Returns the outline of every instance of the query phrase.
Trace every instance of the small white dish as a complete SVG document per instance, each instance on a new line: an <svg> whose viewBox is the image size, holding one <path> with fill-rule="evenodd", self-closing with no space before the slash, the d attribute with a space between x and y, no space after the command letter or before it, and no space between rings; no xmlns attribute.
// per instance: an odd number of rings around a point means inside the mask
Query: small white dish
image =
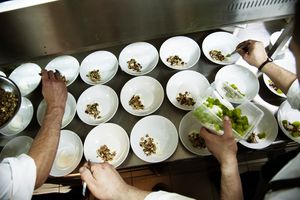
<svg viewBox="0 0 300 200"><path fill-rule="evenodd" d="M62 121L61 129L62 129L68 125L73 119L76 113L76 101L72 94L70 93L68 93L68 95L66 103L65 110ZM42 125L42 122L46 111L47 105L45 101L46 100L42 100L39 105L37 111L37 118L39 125Z"/></svg>
<svg viewBox="0 0 300 200"><path fill-rule="evenodd" d="M170 38L165 41L160 48L159 52L160 54L160 58L165 65L173 69L180 70L182 70L190 68L194 66L198 61L200 57L201 51L199 45L192 39L188 37L184 36L177 36ZM183 65L178 66L176 65L172 66L167 60L170 56L175 56L175 55L179 56L185 64Z"/></svg>
<svg viewBox="0 0 300 200"><path fill-rule="evenodd" d="M79 63L77 59L72 56L67 55L63 55L55 58L49 62L45 68L46 70L50 70L54 71L57 70L62 74L60 75L64 76L67 82L66 85L68 86L72 84L76 79L79 74Z"/></svg>
<svg viewBox="0 0 300 200"><path fill-rule="evenodd" d="M25 96L29 94L36 89L39 84L41 80L41 76L38 74L41 72L41 68L36 64L32 63L26 63L19 66L10 74L9 78L14 81L20 90L22 96Z"/></svg>
<svg viewBox="0 0 300 200"><path fill-rule="evenodd" d="M155 79L149 76L140 76L131 79L127 82L126 82L121 91L120 96L121 103L124 109L129 113L133 115L139 116L143 116L148 115L156 111L161 105L163 101L164 97L164 92L163 88L159 82ZM144 109L133 109L133 108L129 103L129 102L134 95L140 97L140 102L144 105Z"/></svg>
<svg viewBox="0 0 300 200"><path fill-rule="evenodd" d="M240 41L237 37L230 33L224 32L214 32L216 33L209 34L203 41L202 46L202 50L207 59L208 59L212 62L221 65L227 65L235 63L240 57L241 56L237 53L234 54L229 57L228 57L223 61L219 61L212 58L208 53L212 50L216 50L221 51L221 53L225 56L228 54L232 53L236 48Z"/></svg>
<svg viewBox="0 0 300 200"><path fill-rule="evenodd" d="M263 106L258 104L255 104L256 106L264 112L264 114L261 120L260 121L252 131L252 133L256 133L256 134L264 132L266 135L267 136L263 139L259 140L257 137L258 143L251 143L247 142L247 138L244 140L239 140L240 143L245 146L252 149L262 149L269 146L270 145L274 142L277 136L278 132L278 126L277 121L274 116L273 113Z"/></svg>
<svg viewBox="0 0 300 200"><path fill-rule="evenodd" d="M207 148L198 148L193 146L191 141L189 139L189 134L193 132L195 132L199 133L201 128L202 128L201 124L198 121L193 115L193 111L191 111L187 113L182 119L179 126L179 137L182 143L186 149L193 153L197 155L204 156L211 155L211 154Z"/></svg>
<svg viewBox="0 0 300 200"><path fill-rule="evenodd" d="M285 59L281 59L279 60L274 60L274 63L287 70L295 74L296 74L296 65L295 63L290 61L290 60ZM281 97L286 98L286 96L282 91L280 92L276 91L270 84L272 82L270 78L264 73L263 74L263 79L265 84L271 92L272 92L277 95Z"/></svg>
<svg viewBox="0 0 300 200"><path fill-rule="evenodd" d="M81 64L80 71L80 76L83 81L89 85L104 84L111 80L116 74L118 69L118 61L115 55L110 52L106 51L97 51L90 54L86 57L84 59ZM88 77L89 72L93 71L94 70L99 70L100 78L101 76L100 81L94 82Z"/></svg>
<svg viewBox="0 0 300 200"><path fill-rule="evenodd" d="M75 170L75 169L81 161L83 153L83 146L82 142L80 138L75 132L68 130L61 130L60 138L55 159L52 166L50 173L51 176L58 177L64 176L70 173Z"/></svg>
<svg viewBox="0 0 300 200"><path fill-rule="evenodd" d="M290 132L285 129L282 123L283 120L287 120L288 122L292 123L296 121L300 122L300 111L296 109L292 109L290 105L286 99L280 106L277 113L277 118L279 126L286 136L290 138L292 140L296 142L300 143L300 137L293 137Z"/></svg>
<svg viewBox="0 0 300 200"><path fill-rule="evenodd" d="M278 38L279 38L283 31L283 28L281 31L277 31L271 34L270 39L269 45L269 49L271 49L276 42ZM287 50L288 50L289 45L291 41L291 36L289 39L278 53L278 55L283 55L286 51Z"/></svg>
<svg viewBox="0 0 300 200"><path fill-rule="evenodd" d="M242 66L238 65L229 65L220 69L217 73L215 77L216 89L221 96L230 102L239 104L245 102L243 101L248 100L250 101L258 94L259 90L259 83L258 79L255 74L248 69ZM224 89L224 84L225 84L228 83L229 85L234 84L238 89L241 93L245 95L240 98L232 98L226 95L227 94L225 90Z"/></svg>
<svg viewBox="0 0 300 200"><path fill-rule="evenodd" d="M158 52L156 48L151 44L146 42L138 42L127 45L123 50L122 50L119 56L119 64L122 70L127 73L131 75L136 76L144 75L152 71L156 66L159 60ZM128 68L128 63L131 59L135 59L137 63L139 63L141 66L140 72Z"/></svg>
<svg viewBox="0 0 300 200"><path fill-rule="evenodd" d="M30 123L33 116L34 110L33 106L30 100L25 97L22 97L21 105L19 110L12 120L6 126L1 129L0 128L0 132L4 135L9 136L15 135L23 131L29 124Z"/></svg>
<svg viewBox="0 0 300 200"><path fill-rule="evenodd" d="M104 85L96 85L91 87L90 87L83 92L80 96L77 102L77 106L76 110L79 117L84 123L91 125L99 125L100 123L104 123L110 120L115 114L118 108L119 102L118 96L114 90L108 86ZM84 112L86 111L87 105L91 105L95 103L98 103L97 109L100 111L100 118L94 118L94 116L90 115Z"/></svg>
<svg viewBox="0 0 300 200"><path fill-rule="evenodd" d="M183 94L187 91L194 100L196 102L197 99L210 85L207 79L201 74L195 71L189 70L184 70L186 71L182 71L178 72L171 77L168 82L166 88L167 97L172 104L178 108L184 110L191 110L195 107L193 106L182 105L175 99L179 96L179 92Z"/></svg>
<svg viewBox="0 0 300 200"><path fill-rule="evenodd" d="M6 77L6 74L4 72L0 71L0 75Z"/></svg>
<svg viewBox="0 0 300 200"><path fill-rule="evenodd" d="M130 139L131 146L135 154L141 159L145 161L150 163L154 163L161 162L169 158L175 151L177 147L178 143L178 135L177 130L173 123L168 119L162 116L156 115L152 115L143 118L138 121L134 126L131 132ZM147 133L149 137L153 138L157 149L155 154L147 155L143 152L143 148L140 145L141 139L142 137L146 138Z"/></svg>
<svg viewBox="0 0 300 200"><path fill-rule="evenodd" d="M95 163L101 163L105 161L102 158L98 156L97 151L101 146L106 145L109 149L111 153L115 152L116 153L113 159L107 162L116 167L122 164L127 157L130 148L128 135L124 129L120 126L116 124L110 123L103 123L93 128L88 134L84 142L84 153L85 159Z"/></svg>
<svg viewBox="0 0 300 200"><path fill-rule="evenodd" d="M16 157L24 153L24 154L28 154L29 151L33 140L31 137L25 136L19 136L10 140L3 148L0 154L0 163L4 158L11 157Z"/></svg>

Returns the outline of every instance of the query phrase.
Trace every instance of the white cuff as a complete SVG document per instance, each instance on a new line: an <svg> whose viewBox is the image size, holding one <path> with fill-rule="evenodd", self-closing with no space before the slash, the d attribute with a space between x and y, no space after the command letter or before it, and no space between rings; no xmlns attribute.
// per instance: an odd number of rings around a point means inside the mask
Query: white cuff
<svg viewBox="0 0 300 200"><path fill-rule="evenodd" d="M300 87L298 79L296 79L292 84L289 89L287 95L287 100L293 109L300 109Z"/></svg>
<svg viewBox="0 0 300 200"><path fill-rule="evenodd" d="M171 193L163 191L160 191L156 192L152 192L146 196L147 197L143 200L196 200L194 199L180 195L175 193Z"/></svg>

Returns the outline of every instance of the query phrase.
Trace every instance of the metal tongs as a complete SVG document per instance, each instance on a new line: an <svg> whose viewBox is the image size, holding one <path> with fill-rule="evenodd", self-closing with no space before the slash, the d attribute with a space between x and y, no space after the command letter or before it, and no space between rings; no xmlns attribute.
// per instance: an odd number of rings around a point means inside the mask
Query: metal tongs
<svg viewBox="0 0 300 200"><path fill-rule="evenodd" d="M238 52L238 50L242 50L241 49L245 51L246 52L248 52L248 43L244 44L244 45L239 47L237 46L235 50L225 56L225 57L229 57Z"/></svg>
<svg viewBox="0 0 300 200"><path fill-rule="evenodd" d="M89 189L87 187L87 183L85 182L83 182L83 186L82 193L83 198L81 199L85 200L88 199L89 195ZM89 159L87 162L88 167L87 165L87 167L90 171L91 168L91 163Z"/></svg>

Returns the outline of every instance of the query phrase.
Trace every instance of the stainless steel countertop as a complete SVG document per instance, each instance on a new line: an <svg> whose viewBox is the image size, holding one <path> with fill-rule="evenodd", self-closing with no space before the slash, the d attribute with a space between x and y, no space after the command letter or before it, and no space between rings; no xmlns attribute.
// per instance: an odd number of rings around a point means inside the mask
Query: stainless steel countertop
<svg viewBox="0 0 300 200"><path fill-rule="evenodd" d="M281 29L283 23L281 20L276 22L260 23L253 23L235 32L239 38L244 39L253 38L268 43L270 33ZM28 127L21 133L12 137L0 136L0 149L13 137L23 135L34 137L40 128L36 118L36 112L38 105L42 99L41 90L41 83L38 88L31 94L27 96L32 102L34 106L34 115L32 120ZM268 90L263 81L261 76L259 76L260 88L259 94L253 101L263 105L276 114L278 107L285 99L278 97ZM181 119L187 112L177 108L170 103L165 93L165 97L162 105L157 111L152 114L157 115L161 115L171 120L178 130ZM141 117L134 116L126 112L123 108L121 104L119 104L118 110L114 117L109 122L118 124L125 129L129 136L133 126ZM200 60L190 69L201 73L212 83L217 72L222 66L211 63L202 53ZM147 75L157 79L162 85L165 91L167 82L171 76L178 72L165 66L160 60L155 69ZM94 126L88 125L81 121L76 114L73 120L65 129L74 131L79 135L83 143L86 136ZM125 83L133 77L124 72L119 68L117 73L113 79L106 84L114 89L119 96L122 88ZM185 149L180 141L175 152L166 162L197 157ZM81 93L90 86L83 82L79 75L75 82L68 87L68 91L73 94L76 100L77 100ZM150 164L141 160L130 150L129 155L119 169L140 166ZM280 130L278 137L274 144L264 150L272 150L272 148L284 148L291 145L299 145L286 137ZM209 34L217 30L193 33L187 35L195 40L201 48L202 40ZM46 57L35 60L29 60L44 68L48 62L55 57ZM103 49L111 52L117 56L126 45L122 45ZM160 45L168 38L161 38L147 41L155 46L159 51ZM72 54L80 63L90 52L82 52L84 53ZM248 149L239 145L239 154L248 153L256 150ZM6 66L0 70L7 69L11 69L4 71L8 74L21 63L17 63L9 67ZM245 65L244 60L239 60L238 63ZM84 155L81 164L85 161ZM78 167L74 172L78 172ZM256 70L248 66L252 70Z"/></svg>

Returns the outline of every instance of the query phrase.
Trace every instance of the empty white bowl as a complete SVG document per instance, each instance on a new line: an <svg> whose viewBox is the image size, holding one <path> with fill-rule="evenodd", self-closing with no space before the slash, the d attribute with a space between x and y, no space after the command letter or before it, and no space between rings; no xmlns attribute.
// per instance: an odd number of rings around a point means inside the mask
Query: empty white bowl
<svg viewBox="0 0 300 200"><path fill-rule="evenodd" d="M193 132L197 132L199 133L201 128L202 128L201 124L198 121L193 115L193 112L191 111L187 113L182 119L179 126L179 137L182 143L186 149L193 153L197 155L204 156L211 155L211 154L207 148L200 148L194 147L189 139L189 134Z"/></svg>
<svg viewBox="0 0 300 200"><path fill-rule="evenodd" d="M141 159L147 162L154 163L161 162L169 158L175 151L177 147L178 143L178 134L176 128L172 122L168 119L162 116L156 115L152 115L143 118L138 121L134 126L131 132L130 139L131 146L135 154ZM156 153L148 156L144 153L142 147L140 146L141 138L146 136L148 134L152 138L153 138L157 148Z"/></svg>
<svg viewBox="0 0 300 200"><path fill-rule="evenodd" d="M53 163L50 173L51 176L58 177L64 176L70 173L75 170L75 169L81 161L83 153L83 146L82 142L80 138L75 132L68 130L61 130L60 138L58 147L54 162Z"/></svg>
<svg viewBox="0 0 300 200"><path fill-rule="evenodd" d="M223 61L219 61L212 58L208 53L212 50L216 50L221 51L221 53L225 56L228 54L232 53L236 48L240 41L237 37L230 33L224 32L214 32L216 33L209 34L203 41L202 46L202 50L205 56L211 61L217 64L223 65L227 65L235 63L240 57L241 56L237 53L234 54L229 57L228 57Z"/></svg>
<svg viewBox="0 0 300 200"><path fill-rule="evenodd" d="M201 51L199 45L192 39L188 37L184 36L177 36L170 38L165 41L160 48L159 52L160 54L160 58L165 65L173 69L180 70L182 70L190 68L194 66L198 61L200 57ZM185 64L182 66L173 66L166 60L171 56L175 56L175 55L179 56Z"/></svg>
<svg viewBox="0 0 300 200"><path fill-rule="evenodd" d="M217 90L222 97L233 103L237 103L238 104L242 103L246 100L250 101L258 94L259 90L259 83L258 79L255 74L248 69L242 66L238 65L229 65L220 69L217 73L215 77L216 90ZM241 98L231 98L227 96L226 97L226 92L224 89L224 83L234 84L238 88L241 93L245 95Z"/></svg>
<svg viewBox="0 0 300 200"><path fill-rule="evenodd" d="M29 94L36 89L39 84L41 80L41 76L38 74L41 72L41 68L36 64L32 63L26 63L19 66L10 74L9 78L14 81L19 88L22 96L25 96Z"/></svg>
<svg viewBox="0 0 300 200"><path fill-rule="evenodd" d="M144 75L152 71L156 66L158 62L159 58L157 49L151 44L146 42L137 42L128 45L122 50L119 56L119 64L122 70L123 71L131 75L137 76L142 75ZM137 63L139 63L141 66L140 72L133 70L128 68L128 63L126 63L132 59L135 59Z"/></svg>
<svg viewBox="0 0 300 200"><path fill-rule="evenodd" d="M106 51L97 51L90 54L82 61L80 69L80 76L83 81L89 85L104 84L111 80L116 74L118 69L118 61L115 55L110 52ZM91 81L91 79L87 76L91 70L92 71L94 70L99 70L100 77L101 77L100 81L96 82Z"/></svg>
<svg viewBox="0 0 300 200"><path fill-rule="evenodd" d="M62 121L61 129L67 126L73 119L76 113L76 101L72 94L68 93L68 95L66 103L65 110ZM46 111L47 105L45 101L46 100L42 100L39 105L37 111L37 119L39 124L42 125L42 122Z"/></svg>
<svg viewBox="0 0 300 200"><path fill-rule="evenodd" d="M278 38L279 38L283 31L283 28L281 31L277 31L271 34L270 38L269 49L271 49L276 42ZM291 36L290 39L289 39L278 53L278 55L281 55L285 53L288 48L291 41Z"/></svg>
<svg viewBox="0 0 300 200"><path fill-rule="evenodd" d="M189 70L184 70L186 71L182 71L178 72L172 76L169 80L167 84L166 89L167 96L170 102L175 106L183 110L191 110L195 107L193 106L181 105L176 99L180 92L181 93L189 92L191 96L194 99L195 103L197 99L210 85L207 79L201 74L195 71Z"/></svg>
<svg viewBox="0 0 300 200"><path fill-rule="evenodd" d="M29 151L33 140L31 137L25 136L19 136L12 139L5 145L0 154L0 163L4 158L11 157L16 157L24 153L24 154L28 154Z"/></svg>
<svg viewBox="0 0 300 200"><path fill-rule="evenodd" d="M280 106L277 113L277 118L279 126L286 136L290 138L292 140L296 142L300 143L300 137L293 137L290 132L286 130L283 126L282 122L283 120L287 120L288 122L292 123L296 121L300 122L300 111L296 109L291 108L291 107L287 100L280 105Z"/></svg>
<svg viewBox="0 0 300 200"><path fill-rule="evenodd" d="M139 116L143 116L148 115L156 111L161 105L163 101L164 97L164 91L160 83L155 79L149 76L140 76L131 79L124 85L121 91L120 96L121 103L124 109L128 112L133 115ZM144 105L144 109L136 110L132 108L129 104L130 99L135 95L139 95L141 103Z"/></svg>
<svg viewBox="0 0 300 200"><path fill-rule="evenodd" d="M79 73L79 63L77 59L72 56L67 55L63 55L55 58L49 62L45 68L47 70L51 70L53 71L58 70L61 74L61 75L65 77L67 82L67 86L71 85L76 79Z"/></svg>
<svg viewBox="0 0 300 200"><path fill-rule="evenodd" d="M23 131L29 124L30 123L33 116L34 109L32 104L30 100L25 97L22 97L21 105L19 110L12 120L6 126L1 129L0 128L0 132L4 135L9 136L15 135Z"/></svg>
<svg viewBox="0 0 300 200"><path fill-rule="evenodd" d="M254 149L262 149L271 145L273 141L274 142L277 136L278 132L278 126L277 121L274 116L273 113L266 108L261 105L257 104L255 105L265 113L260 121L252 131L253 132L257 134L260 133L264 132L266 135L267 136L263 139L258 141L258 143L250 143L246 141L247 139L238 141L241 143L241 144L249 148Z"/></svg>
<svg viewBox="0 0 300 200"><path fill-rule="evenodd" d="M102 158L98 156L97 151L101 146L105 145L109 148L111 153L115 152L116 154L112 161L107 161L115 167L117 167L122 164L127 157L130 148L128 135L124 129L120 126L116 124L110 123L103 123L93 128L88 134L84 142L84 153L85 159L96 163L100 163L104 162Z"/></svg>
<svg viewBox="0 0 300 200"><path fill-rule="evenodd" d="M80 119L85 123L91 125L96 125L109 121L115 114L118 108L119 102L118 96L114 90L108 86L104 85L95 85L85 90L80 96L77 102L77 113ZM92 116L86 113L85 112L86 109L88 104L95 104L93 103L98 103L98 109L100 112L100 119L96 118L96 119Z"/></svg>
<svg viewBox="0 0 300 200"><path fill-rule="evenodd" d="M274 63L287 70L295 74L296 74L296 66L295 62L291 62L290 60L286 59L281 59L279 60L274 60ZM263 78L264 82L270 91L277 95L281 97L286 98L286 95L282 92L283 93L276 91L272 86L271 88L270 83L271 79L264 73L263 74Z"/></svg>

